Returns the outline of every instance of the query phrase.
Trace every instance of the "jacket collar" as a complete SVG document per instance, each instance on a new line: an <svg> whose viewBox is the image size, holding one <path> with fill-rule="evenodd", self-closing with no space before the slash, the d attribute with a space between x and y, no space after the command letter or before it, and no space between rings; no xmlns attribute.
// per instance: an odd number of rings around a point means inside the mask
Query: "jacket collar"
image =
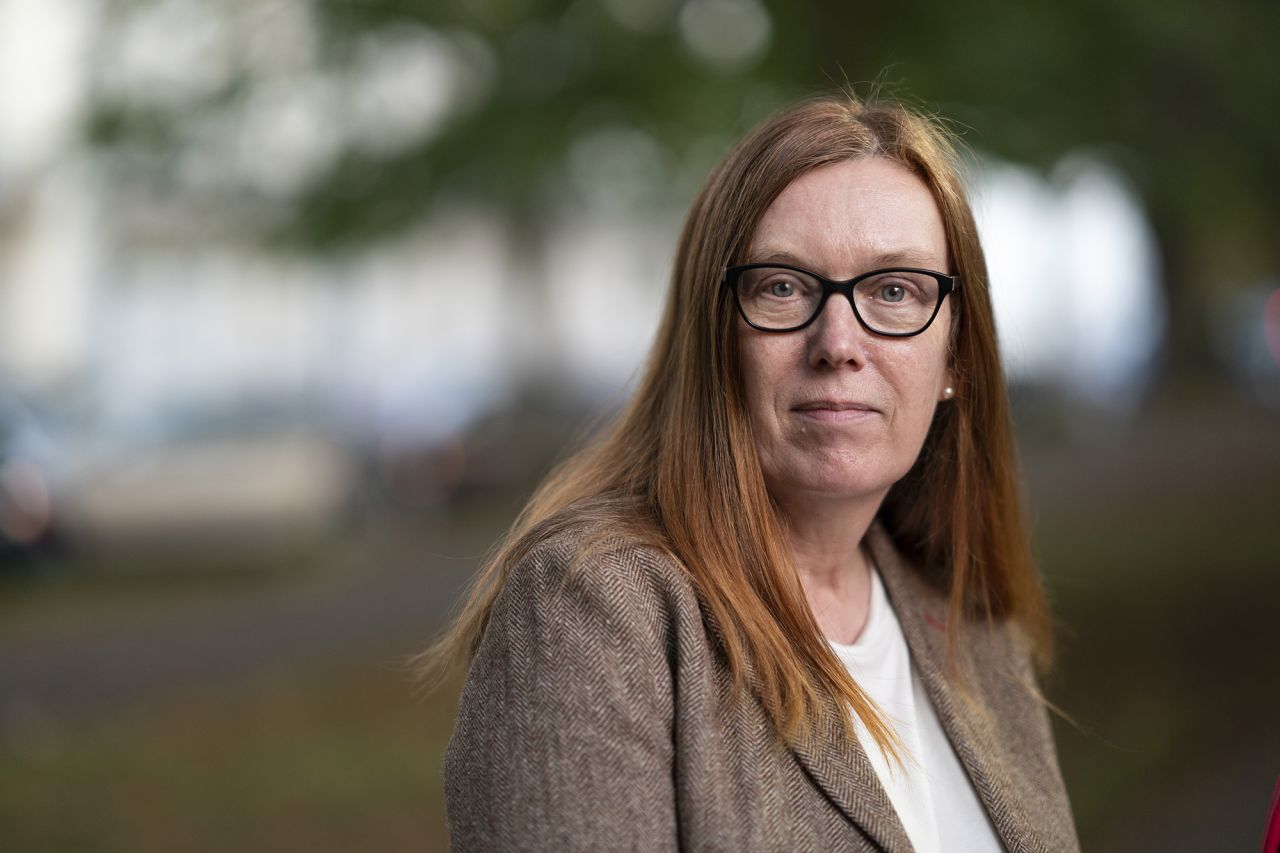
<svg viewBox="0 0 1280 853"><path fill-rule="evenodd" d="M1049 850L1009 774L996 757L1002 753L990 713L960 696L947 676L945 650L947 603L945 594L932 587L899 552L878 516L865 534L868 545L905 638L912 659L933 702L941 724L1006 850L1017 852ZM838 727L833 700L828 699L821 727L808 742L789 747L818 790L879 848L887 853L903 853L914 849L860 741L846 737ZM703 614L718 642L724 643L722 632L709 613ZM971 630L978 633L985 628L978 622ZM1005 665L1007 661L992 661L992 665Z"/></svg>
<svg viewBox="0 0 1280 853"><path fill-rule="evenodd" d="M839 718L835 709L833 700L827 699L822 726L807 743L792 745L791 749L813 782L842 813L868 836L881 849L890 853L913 850L907 834L862 746L857 740L846 737L835 723Z"/></svg>
<svg viewBox="0 0 1280 853"><path fill-rule="evenodd" d="M805 742L787 744L790 750L812 782L832 804L882 851L896 853L913 850L905 830L861 744L855 739L848 739L838 725L839 713L850 713L836 710L834 699L823 697L824 706L819 729ZM703 620L715 642L724 650L728 646L723 629L710 611L703 606ZM754 681L754 663L749 659L744 662L748 682Z"/></svg>
<svg viewBox="0 0 1280 853"><path fill-rule="evenodd" d="M867 541L907 643L913 661L934 704L940 722L1005 848L1011 851L1046 849L1028 807L999 757L1004 754L993 715L980 704L982 696L963 697L946 674L946 645L947 596L929 585L898 551L878 517L868 531ZM1009 666L1010 660L974 661L974 665ZM989 629L980 621L969 629L978 635Z"/></svg>

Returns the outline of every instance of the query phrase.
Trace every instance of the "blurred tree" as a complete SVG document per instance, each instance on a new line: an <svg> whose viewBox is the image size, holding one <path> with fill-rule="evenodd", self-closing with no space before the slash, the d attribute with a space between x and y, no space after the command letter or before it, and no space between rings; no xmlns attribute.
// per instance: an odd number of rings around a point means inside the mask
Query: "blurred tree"
<svg viewBox="0 0 1280 853"><path fill-rule="evenodd" d="M911 89L940 104L940 111L974 129L968 140L980 148L1047 168L1070 149L1098 149L1127 171L1146 201L1161 251L1170 316L1168 377L1189 378L1210 370L1209 331L1216 300L1276 275L1280 260L1280 117L1268 104L1280 103L1280 77L1270 56L1280 32L1280 5L1259 0L1232 0L1211 7L1185 0L1027 4L1010 0L981 0L975 3L846 4L832 0L818 0L810 9L815 56L859 56L859 74L887 65L910 76Z"/></svg>
<svg viewBox="0 0 1280 853"><path fill-rule="evenodd" d="M584 139L621 129L650 144L660 168L638 176L651 184L648 201L682 205L705 169L745 127L798 94L884 76L958 122L973 146L1047 169L1069 150L1095 148L1126 169L1146 200L1162 252L1171 313L1169 377L1188 377L1210 369L1207 329L1214 300L1273 274L1280 265L1280 115L1280 78L1270 57L1280 29L1280 6L1261 0L1233 0L1210 7L1184 0L1132 0L1055 6L1006 0L883 4L820 0L764 6L756 0L320 0L312 6L321 34L316 73L339 73L380 36L409 31L434 34L460 57L455 88L468 90L438 127L399 147L346 146L269 217L275 236L310 247L345 246L386 236L454 204L479 204L501 215L512 238L514 265L537 311L540 258L557 207L574 192L572 160L607 155L608 145L583 146ZM106 98L99 100L94 137L105 144L172 144L176 125L207 105L189 104L186 112L141 109ZM209 101L233 99L253 81L233 75ZM602 170L624 168L605 157Z"/></svg>

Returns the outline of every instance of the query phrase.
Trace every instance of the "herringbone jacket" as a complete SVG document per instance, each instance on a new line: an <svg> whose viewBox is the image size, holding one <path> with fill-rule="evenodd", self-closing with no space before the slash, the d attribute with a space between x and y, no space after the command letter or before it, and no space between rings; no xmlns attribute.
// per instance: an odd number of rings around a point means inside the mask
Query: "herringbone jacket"
<svg viewBox="0 0 1280 853"><path fill-rule="evenodd" d="M448 824L455 851L911 851L911 844L860 744L830 729L806 746L791 748L780 742L760 702L736 695L727 666L689 580L670 556L621 539L571 573L565 572L586 532L570 530L548 538L512 569L495 603L465 686L444 769ZM1078 842L1045 711L1023 684L1033 679L1025 650L1010 630L975 624L969 632L978 706L964 700L946 677L943 659L946 601L899 554L879 520L868 531L870 550L938 716L1006 848L1011 851L1078 851Z"/></svg>

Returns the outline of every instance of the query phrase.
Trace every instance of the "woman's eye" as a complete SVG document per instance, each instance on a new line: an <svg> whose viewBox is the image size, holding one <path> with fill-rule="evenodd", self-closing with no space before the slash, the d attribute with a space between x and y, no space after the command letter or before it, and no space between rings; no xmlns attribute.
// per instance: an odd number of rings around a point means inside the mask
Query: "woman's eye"
<svg viewBox="0 0 1280 853"><path fill-rule="evenodd" d="M887 284L880 288L881 299L886 302L900 302L905 298L906 294L905 288L897 284Z"/></svg>
<svg viewBox="0 0 1280 853"><path fill-rule="evenodd" d="M776 281L769 285L768 290L769 294L776 297L789 297L795 294L795 287L793 283L789 281L782 280Z"/></svg>

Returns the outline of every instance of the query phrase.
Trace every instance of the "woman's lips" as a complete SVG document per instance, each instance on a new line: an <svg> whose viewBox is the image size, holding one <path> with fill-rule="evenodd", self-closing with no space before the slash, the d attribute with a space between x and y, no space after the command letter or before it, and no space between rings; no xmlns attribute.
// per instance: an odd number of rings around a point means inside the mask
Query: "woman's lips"
<svg viewBox="0 0 1280 853"><path fill-rule="evenodd" d="M826 422L848 422L866 419L878 414L878 410L866 405L858 403L833 401L815 401L796 406L793 410L806 418Z"/></svg>

